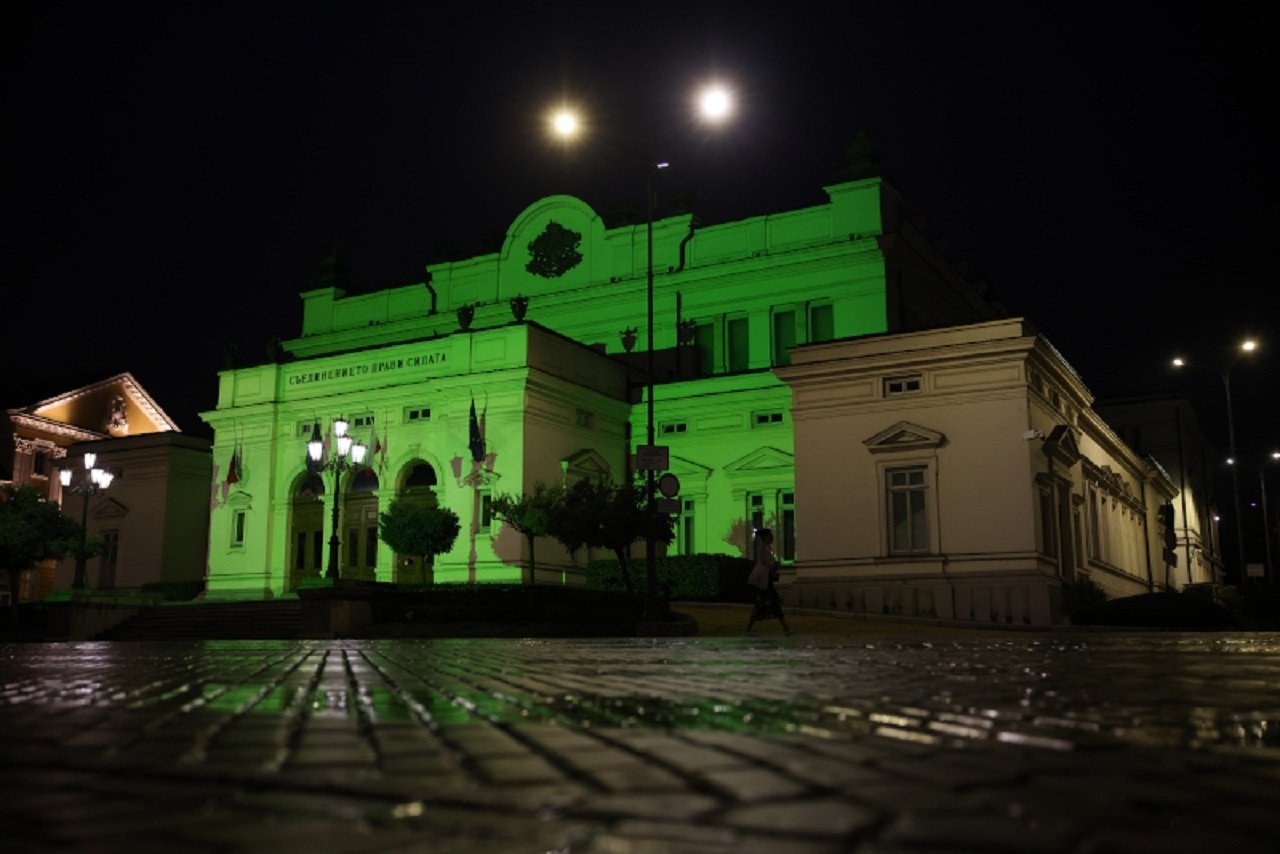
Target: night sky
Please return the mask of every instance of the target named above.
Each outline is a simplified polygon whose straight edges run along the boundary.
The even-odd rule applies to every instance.
[[[1275,389],[1280,366],[1276,102],[1278,16],[1264,4],[1149,4],[1142,12],[1119,4],[846,3],[518,4],[211,2],[89,4],[9,3],[4,25],[4,322],[0,406],[18,406],[121,371],[131,371],[187,433],[210,435],[195,413],[213,407],[224,346],[234,341],[244,364],[263,360],[267,339],[299,334],[300,293],[335,246],[351,266],[360,291],[421,282],[424,263],[482,252],[525,206],[551,192],[578,195],[607,217],[643,202],[643,151],[671,160],[670,190],[691,194],[693,210],[708,224],[818,203],[858,131],[871,134],[886,175],[953,258],[971,263],[1012,310],[1032,318],[1101,397],[1188,391],[1211,434],[1225,447],[1222,383],[1210,373],[1178,380],[1165,365],[1176,350],[1218,365],[1244,333],[1260,337],[1262,350],[1232,371],[1241,447],[1280,446]],[[734,123],[711,136],[688,121],[692,88],[713,76],[736,87],[740,108]],[[593,134],[573,152],[546,143],[540,119],[562,97],[589,111]]]

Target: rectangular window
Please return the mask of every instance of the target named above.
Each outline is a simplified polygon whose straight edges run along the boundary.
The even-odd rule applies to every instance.
[[[700,323],[695,326],[694,335],[694,345],[697,354],[696,361],[698,373],[702,376],[709,376],[715,373],[715,351],[714,328],[712,324],[706,323]]]
[[[377,562],[377,530],[376,526],[371,526],[366,529],[365,544],[365,568],[376,568]]]
[[[313,542],[312,561],[314,570],[318,572],[321,568],[323,541],[323,533],[318,530],[313,532],[312,536]]]
[[[303,421],[298,423],[296,436],[310,439],[314,431],[319,425],[312,421]]]
[[[783,311],[776,311],[773,315],[773,364],[781,366],[790,364],[789,350],[796,345],[796,317],[793,309]]]
[[[749,329],[747,317],[730,318],[726,324],[727,350],[727,367],[730,372],[744,371],[748,369],[750,356],[749,343]]]
[[[886,378],[884,382],[884,392],[886,396],[892,396],[919,392],[922,387],[922,379],[920,375],[911,375],[898,377]]]
[[[1099,510],[1099,497],[1096,489],[1090,487],[1089,492],[1089,557],[1096,560],[1101,559],[1101,518]]]
[[[687,432],[687,422],[669,422],[661,424],[659,430],[661,435],[669,435],[682,434]]]
[[[431,420],[431,409],[428,407],[412,407],[404,409],[404,417],[406,422],[414,422]]]
[[[809,330],[808,341],[812,343],[834,340],[834,313],[832,304],[818,304],[809,306]]]
[[[348,549],[347,564],[348,568],[354,568],[358,566],[359,550],[359,545],[358,541],[359,529],[355,528],[348,529],[347,544]]]
[[[779,556],[783,561],[793,562],[796,557],[795,500],[794,492],[783,492],[779,495],[781,516],[781,552]]]
[[[748,513],[751,525],[753,531],[762,528],[766,526],[765,517],[765,499],[763,493],[748,493],[747,497],[748,503]]]
[[[929,532],[927,516],[927,468],[923,466],[890,469],[886,471],[890,554],[928,553],[929,549]]]
[[[44,451],[36,451],[33,456],[32,463],[32,474],[38,476],[47,476],[48,470],[48,454]]]
[[[479,526],[481,530],[487,530],[491,528],[493,518],[492,511],[492,495],[490,490],[486,489],[479,492],[479,511],[480,515]]]
[[[231,548],[240,548],[244,546],[247,511],[243,510],[237,510],[233,513],[231,529]]]
[[[753,413],[752,422],[754,427],[760,427],[779,424],[783,423],[783,413],[780,411],[773,411],[769,412],[761,412]]]
[[[305,557],[307,536],[306,532],[298,532],[296,538],[294,568],[300,572],[306,568],[306,564]]]
[[[695,504],[693,500],[686,499],[681,501],[681,512],[677,522],[677,530],[676,553],[682,555],[695,554],[695,539],[696,525]]]
[[[577,409],[575,419],[577,426],[588,428],[594,427],[594,414],[589,411],[581,409]]]
[[[101,536],[103,550],[100,556],[99,571],[99,589],[113,589],[116,585],[116,575],[121,532],[117,529],[102,530]]]
[[[1041,535],[1041,553],[1052,556],[1056,554],[1056,548],[1053,501],[1051,488],[1041,487],[1039,491],[1039,503]]]
[[[352,418],[351,421],[351,428],[357,428],[370,427],[374,425],[375,421],[375,415],[366,413]]]

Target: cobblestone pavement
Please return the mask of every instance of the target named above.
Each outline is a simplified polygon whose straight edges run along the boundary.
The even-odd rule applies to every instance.
[[[1006,637],[708,638],[689,639],[91,643],[1,646],[0,844],[7,850],[203,851],[294,849],[313,851],[651,852],[998,851],[1277,851],[1280,823],[1280,635],[1010,634]]]

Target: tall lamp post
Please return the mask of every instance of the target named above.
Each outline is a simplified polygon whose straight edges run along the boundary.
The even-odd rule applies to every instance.
[[[96,466],[97,455],[93,453],[85,453],[83,457],[83,466],[82,475],[79,482],[72,486],[73,474],[72,469],[60,469],[59,479],[63,489],[82,496],[82,516],[79,548],[76,557],[75,572],[72,588],[76,590],[87,589],[86,572],[87,548],[87,512],[90,497],[100,494],[109,487],[114,477],[113,473]]]
[[[655,210],[653,179],[657,172],[668,167],[669,163],[650,156],[645,163],[646,307],[647,324],[646,433],[647,446],[652,449],[656,445],[655,426],[654,389],[655,382],[653,225]],[[652,521],[655,515],[655,468],[651,465],[645,465],[647,523],[645,535],[646,543],[646,590],[645,617],[653,617],[657,597],[656,548]],[[701,89],[696,98],[696,114],[703,123],[721,124],[731,116],[734,104],[731,92],[719,83]],[[552,135],[565,142],[575,140],[582,133],[583,122],[574,110],[563,106],[552,113],[549,123]]]
[[[1224,386],[1228,433],[1228,458],[1233,461],[1237,458],[1237,450],[1230,377],[1231,370],[1242,356],[1256,351],[1258,345],[1254,339],[1246,339],[1240,343],[1232,358],[1224,364],[1220,371],[1220,377]],[[1236,535],[1237,559],[1240,583],[1246,582],[1242,508],[1239,483],[1238,466],[1232,465],[1231,470],[1233,501]],[[1214,369],[1190,363],[1181,357],[1175,357],[1172,361],[1173,366],[1180,369],[1187,368],[1210,370]]]
[[[335,441],[327,456],[324,442],[321,436],[318,422],[313,427],[312,439],[307,443],[308,467],[313,471],[332,471],[334,484],[331,523],[331,536],[329,542],[329,558],[326,577],[335,581],[340,577],[338,556],[340,543],[339,529],[340,483],[344,472],[357,470],[362,467],[367,449],[363,443],[353,441],[348,434],[348,422],[341,417],[332,422],[332,431]]]

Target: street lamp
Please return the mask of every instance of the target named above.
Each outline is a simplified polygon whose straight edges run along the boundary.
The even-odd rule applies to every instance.
[[[1224,385],[1228,433],[1228,457],[1233,460],[1237,457],[1236,437],[1230,379],[1230,371],[1241,357],[1257,350],[1258,344],[1254,339],[1246,339],[1240,343],[1232,358],[1224,364],[1220,371],[1220,377]],[[1233,464],[1231,471],[1236,534],[1237,558],[1240,582],[1245,583],[1245,564],[1243,525],[1238,470]],[[1175,357],[1172,361],[1173,366],[1180,369],[1187,368],[1210,370],[1215,369],[1189,363],[1183,357]]]
[[[348,422],[340,417],[333,421],[331,429],[335,442],[327,459],[325,444],[321,436],[318,423],[314,424],[311,440],[307,443],[308,467],[313,471],[333,471],[333,485],[332,531],[329,543],[329,558],[326,577],[336,581],[340,576],[338,565],[338,554],[340,542],[339,531],[340,485],[342,474],[347,471],[356,471],[362,467],[367,449],[363,443],[353,441],[348,432]]]
[[[90,497],[101,493],[109,487],[114,477],[111,472],[95,466],[97,455],[93,453],[85,453],[83,457],[83,469],[80,481],[72,486],[73,472],[70,468],[60,470],[59,479],[63,489],[82,496],[82,516],[79,549],[77,553],[74,578],[72,588],[76,590],[87,589],[86,572],[87,544],[87,512]]]
[[[654,380],[655,376],[653,226],[655,208],[654,177],[657,172],[669,167],[669,163],[648,155],[645,168],[646,300],[647,331],[646,386],[647,412],[647,448],[655,448]],[[652,619],[657,596],[656,550],[652,521],[655,515],[655,468],[646,465],[646,592],[645,615]],[[702,88],[695,95],[695,113],[704,124],[720,125],[732,115],[734,103],[731,91],[722,83],[713,83]],[[570,142],[580,136],[583,123],[577,111],[570,107],[563,106],[552,111],[549,121],[552,134],[561,141]]]

